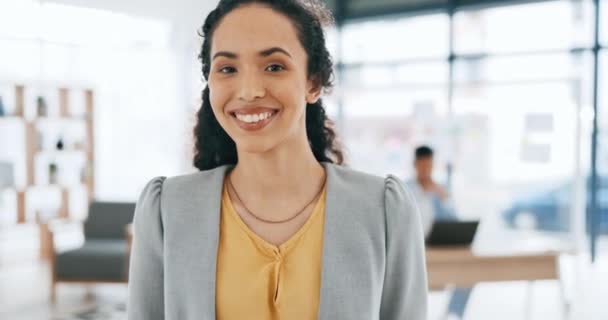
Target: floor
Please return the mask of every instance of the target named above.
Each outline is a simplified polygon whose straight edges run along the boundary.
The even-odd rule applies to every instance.
[[[465,314],[464,320],[510,320],[515,319],[548,320],[608,320],[608,309],[605,305],[605,297],[608,297],[608,250],[593,264],[589,263],[589,256],[583,255],[562,257],[562,262],[567,298],[571,303],[568,311],[564,310],[559,292],[558,282],[552,281],[539,281],[532,284],[523,282],[485,283],[475,287]],[[58,286],[58,302],[54,305],[48,302],[49,284],[48,264],[37,260],[36,241],[21,241],[18,245],[13,241],[9,246],[2,238],[6,238],[7,234],[0,234],[0,320],[53,320],[56,316],[76,312],[96,305],[117,304],[126,301],[127,293],[126,286],[119,284],[106,284],[86,287],[82,285],[62,284]],[[436,291],[429,294],[429,320],[441,320],[449,297],[449,291]],[[601,248],[608,249],[608,242],[603,242]],[[35,238],[33,233],[29,239]]]

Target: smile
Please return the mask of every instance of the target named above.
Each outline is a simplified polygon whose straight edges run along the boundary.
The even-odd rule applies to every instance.
[[[231,113],[232,118],[236,121],[237,125],[242,129],[248,131],[255,131],[260,130],[267,126],[277,115],[280,112],[277,110],[274,110],[251,114]]]

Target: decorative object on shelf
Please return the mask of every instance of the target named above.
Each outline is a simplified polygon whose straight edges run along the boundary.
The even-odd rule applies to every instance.
[[[63,150],[64,146],[64,144],[63,137],[60,137],[57,142],[56,146],[57,150]]]
[[[43,150],[44,146],[44,136],[42,132],[38,129],[36,129],[36,134],[37,150]]]
[[[5,109],[2,96],[0,96],[0,117],[5,116]]]
[[[15,186],[14,177],[14,167],[12,162],[10,162],[0,161],[0,190],[6,189],[7,188],[11,188]]]
[[[53,163],[49,164],[49,184],[57,184],[58,179],[58,168],[57,164]]]
[[[48,114],[47,105],[45,100],[44,97],[40,96],[38,96],[37,99],[37,116],[42,117],[46,117]]]
[[[80,177],[81,179],[81,183],[86,184],[88,184],[90,176],[90,165],[87,163],[85,163],[81,169],[81,173]]]
[[[3,205],[3,196],[2,192],[6,189],[14,188],[15,187],[13,163],[9,162],[0,161],[0,209]]]

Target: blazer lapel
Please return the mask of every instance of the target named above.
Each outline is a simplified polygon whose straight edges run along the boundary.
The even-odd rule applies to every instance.
[[[338,197],[348,191],[343,188],[343,184],[339,182],[340,178],[333,164],[323,162],[326,169],[327,188],[326,196],[324,231],[320,299],[319,314],[319,320],[332,319],[339,319],[340,307],[344,305],[342,300],[349,295],[342,290],[348,286],[342,286],[342,281],[348,281],[343,273],[348,270],[340,269],[344,262],[340,254],[341,247],[339,247],[340,239],[345,239],[344,229],[339,226],[345,221],[341,214],[348,210],[344,201],[338,201]]]
[[[199,232],[196,236],[198,240],[198,257],[200,267],[198,271],[200,277],[200,288],[206,288],[199,302],[200,314],[205,314],[210,315],[209,319],[215,319],[216,271],[216,265],[219,237],[221,206],[221,197],[224,179],[226,172],[233,166],[229,165],[225,165],[209,171],[209,175],[200,180],[199,192],[197,193],[195,210],[201,218],[197,224]],[[197,277],[197,275],[192,275],[192,277]]]

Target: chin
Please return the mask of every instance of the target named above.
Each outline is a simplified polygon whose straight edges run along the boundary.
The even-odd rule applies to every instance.
[[[277,143],[276,141],[259,137],[246,137],[235,141],[236,147],[237,145],[237,150],[244,152],[258,154],[263,154],[268,152],[276,147]]]

